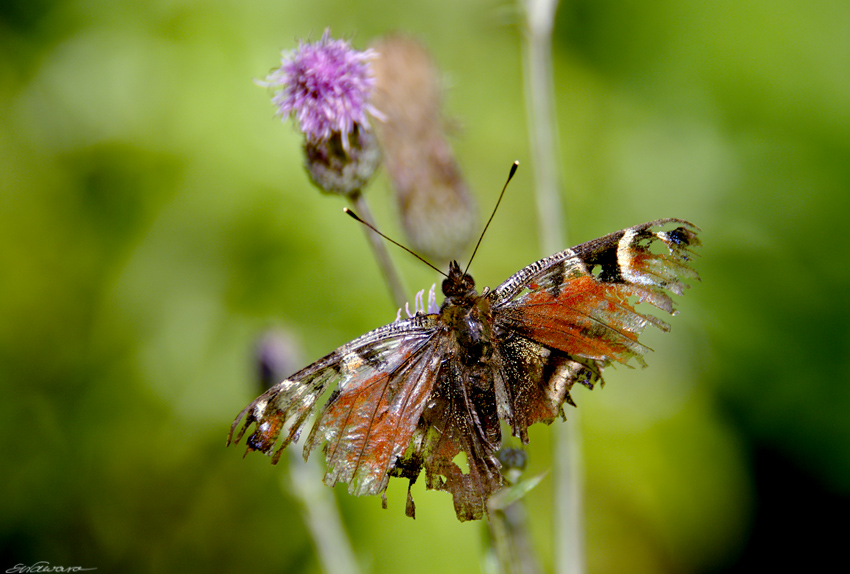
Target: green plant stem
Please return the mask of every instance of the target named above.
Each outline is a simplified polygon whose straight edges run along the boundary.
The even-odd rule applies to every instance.
[[[370,229],[364,226],[364,232],[389,290],[394,303],[397,308],[403,308],[409,300],[403,285],[390,257],[383,239]],[[359,217],[371,225],[376,227],[370,208],[362,193],[358,192],[348,196],[354,210]]]
[[[557,0],[523,0],[527,25],[524,37],[524,78],[527,112],[530,135],[539,221],[540,241],[544,256],[560,251],[567,246],[560,192],[562,180],[559,169],[552,58],[552,33]],[[583,462],[579,415],[577,410],[573,410],[565,423],[555,427],[554,466],[553,474],[555,507],[554,530],[556,543],[555,572],[559,574],[581,574],[586,571],[584,545],[585,539],[583,513]]]
[[[558,158],[558,150],[551,50],[552,27],[557,0],[524,0],[527,22],[524,38],[524,81],[527,116],[530,134],[530,146],[532,152],[541,247],[544,255],[549,255],[564,248],[565,232],[560,192],[562,187]]]
[[[578,409],[573,409],[564,423],[557,426],[555,433],[554,455],[555,461],[553,473],[555,477],[555,537],[563,543],[556,545],[556,574],[580,574],[586,571],[585,558],[584,504],[584,481],[582,447],[580,427],[580,415]]]
[[[511,484],[493,495],[489,502],[489,518],[488,528],[491,564],[498,567],[501,574],[538,574],[541,570],[535,555],[527,522],[527,513],[523,497],[540,482],[542,476],[527,480],[519,480],[523,470],[509,468],[506,473],[503,465],[503,472]]]
[[[293,495],[300,502],[305,523],[312,537],[323,572],[338,574],[359,574],[360,570],[344,528],[332,490],[325,486],[322,479],[323,472],[320,465],[314,458],[304,461],[301,457],[301,448],[289,448],[290,463],[289,484],[283,484],[284,491]]]

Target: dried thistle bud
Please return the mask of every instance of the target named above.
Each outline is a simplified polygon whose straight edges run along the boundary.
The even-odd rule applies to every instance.
[[[387,171],[396,194],[403,227],[413,247],[424,254],[444,262],[460,258],[477,231],[476,205],[464,182],[450,146],[444,135],[441,107],[442,91],[436,68],[427,52],[417,41],[401,36],[389,36],[372,45],[372,50],[378,54],[372,63],[376,83],[372,101],[385,117],[375,126]]]
[[[293,117],[305,138],[306,167],[313,181],[325,191],[347,195],[359,192],[374,172],[379,162],[380,153],[371,133],[367,113],[379,118],[383,117],[372,105],[369,99],[374,87],[374,81],[369,63],[375,55],[371,50],[360,52],[353,49],[347,41],[331,39],[327,29],[320,40],[314,43],[300,43],[298,49],[283,52],[281,66],[257,84],[274,89],[272,101],[282,119]]]

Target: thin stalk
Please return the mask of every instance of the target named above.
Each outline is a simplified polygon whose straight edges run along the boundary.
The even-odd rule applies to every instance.
[[[314,458],[304,461],[301,457],[301,448],[290,448],[290,483],[283,482],[284,491],[293,495],[301,504],[304,520],[313,540],[322,570],[327,573],[342,574],[359,574],[360,570],[349,540],[344,528],[332,490],[325,486],[322,479],[323,472],[320,465]]]
[[[552,45],[552,29],[557,0],[525,0],[527,23],[524,38],[524,82],[527,114],[532,155],[539,223],[541,249],[544,256],[565,249],[564,241],[566,236],[561,199],[562,179],[559,168],[555,105],[554,100],[553,70],[551,57]]]
[[[557,0],[522,0],[527,24],[524,37],[524,80],[531,149],[532,153],[539,222],[540,242],[544,257],[567,247],[563,211],[560,194],[562,179],[559,169],[552,58],[552,33]],[[584,545],[585,537],[583,514],[583,460],[578,409],[572,411],[566,423],[555,426],[554,457],[554,495],[555,505],[554,528],[556,555],[555,560],[555,572],[559,574],[583,574],[586,569]]]
[[[555,432],[555,440],[554,449],[555,463],[553,471],[555,478],[555,519],[554,529],[557,539],[563,543],[556,545],[555,570],[556,574],[581,574],[586,571],[585,554],[584,505],[584,487],[583,454],[580,427],[580,413],[578,409],[572,409],[565,424],[559,424]]]
[[[518,481],[523,470],[512,468],[506,470],[503,465],[503,471],[512,485],[504,488],[492,496],[489,502],[489,523],[490,563],[494,566],[490,569],[494,571],[496,565],[502,574],[539,574],[541,570],[535,555],[527,522],[527,512],[522,497],[539,483],[542,476],[529,480]]]
[[[364,232],[389,290],[394,303],[397,308],[403,308],[408,301],[408,297],[390,257],[383,239],[375,232],[364,226]],[[375,227],[374,219],[367,202],[362,193],[358,192],[348,196],[355,212],[366,222]]]
[[[281,489],[300,504],[302,517],[315,547],[317,556],[324,572],[346,574],[359,574],[360,570],[343,524],[333,491],[323,484],[323,468],[315,456],[305,461],[302,457],[302,449],[305,439],[302,435],[288,450],[289,473],[280,480]],[[272,329],[263,334],[257,349],[259,383],[262,390],[268,390],[303,364],[303,354],[297,339],[284,329]],[[307,421],[307,426],[312,426],[312,421]]]

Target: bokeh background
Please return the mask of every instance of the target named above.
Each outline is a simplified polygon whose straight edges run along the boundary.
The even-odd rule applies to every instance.
[[[318,572],[319,563],[289,485],[289,468],[223,446],[232,419],[256,394],[255,343],[267,328],[285,329],[301,346],[305,363],[396,316],[359,227],[341,214],[342,199],[323,197],[311,187],[301,165],[299,135],[274,117],[267,92],[255,85],[301,37],[318,38],[327,26],[360,48],[391,30],[413,34],[430,48],[445,77],[447,117],[457,158],[485,214],[491,207],[513,159],[523,164],[472,268],[480,286],[494,286],[539,255],[522,81],[521,30],[517,7],[509,1],[166,0],[132,3],[89,0],[4,0],[0,13],[0,567],[37,563],[98,568],[97,572]],[[844,517],[850,508],[850,242],[846,231],[850,200],[850,4],[843,0],[593,1],[562,1],[555,26],[554,62],[566,222],[571,244],[657,217],[684,217],[703,227],[702,280],[682,298],[671,334],[649,333],[649,369],[612,369],[604,389],[575,391],[584,431],[588,559],[591,572],[745,572],[781,561],[783,570],[837,558],[847,544]],[[456,522],[449,495],[416,488],[417,520],[403,514],[406,483],[393,480],[386,512],[376,498],[352,498],[339,486],[335,492],[359,562],[369,572],[476,572],[481,559],[482,525]],[[544,569],[552,568],[552,473],[527,497],[532,538]],[[381,174],[368,193],[381,228],[402,237],[386,180]],[[551,470],[550,428],[532,431],[529,475]],[[412,294],[437,278],[413,259],[393,251]]]

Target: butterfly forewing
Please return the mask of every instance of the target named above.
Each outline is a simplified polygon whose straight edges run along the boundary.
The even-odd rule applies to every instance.
[[[395,349],[387,349],[372,358],[374,362],[370,369],[362,369],[326,403],[305,444],[305,453],[324,442],[328,468],[325,481],[330,487],[339,481],[349,483],[349,492],[356,495],[378,494],[386,488],[389,471],[406,450],[431,392],[441,358],[436,351],[441,347],[430,339],[440,334],[432,331],[417,341],[400,339]],[[436,315],[420,317],[421,322],[436,323]]]
[[[695,234],[696,227],[685,221],[672,219],[655,221],[623,230],[564,251],[534,263],[514,275],[493,291],[494,320],[505,332],[517,332],[546,347],[562,351],[570,355],[605,362],[614,361],[625,363],[633,357],[639,359],[648,350],[637,338],[649,323],[666,330],[668,326],[663,321],[635,310],[634,303],[647,302],[669,313],[674,313],[672,301],[664,289],[679,293],[686,286],[679,281],[680,277],[697,278],[696,273],[686,265],[691,256],[691,247],[699,244]],[[670,223],[679,225],[672,231],[654,230]],[[657,244],[665,246],[667,253],[653,252]]]
[[[410,390],[396,372],[411,373],[402,366],[418,362],[411,358],[418,356],[436,334],[436,316],[421,315],[416,317],[390,324],[365,334],[274,386],[247,406],[233,423],[228,441],[237,443],[253,423],[257,424],[247,441],[248,451],[257,450],[271,456],[276,464],[282,450],[298,437],[305,422],[326,390],[335,388],[305,447],[305,457],[323,434],[331,439],[338,433],[352,438],[359,432],[359,442],[343,443],[331,452],[341,465],[336,471],[345,476],[353,476],[354,469],[347,470],[351,460],[342,456],[360,444],[369,441],[369,435],[363,433],[363,417],[373,420],[394,405],[393,398],[404,388],[403,396],[410,395]],[[338,417],[352,397],[375,398],[375,393],[385,398],[376,406],[365,403],[371,410],[365,413],[351,411],[347,417]],[[381,432],[378,438],[372,437],[373,442],[387,436]],[[418,406],[422,399],[418,398],[413,404]],[[320,428],[323,419],[328,428]]]

